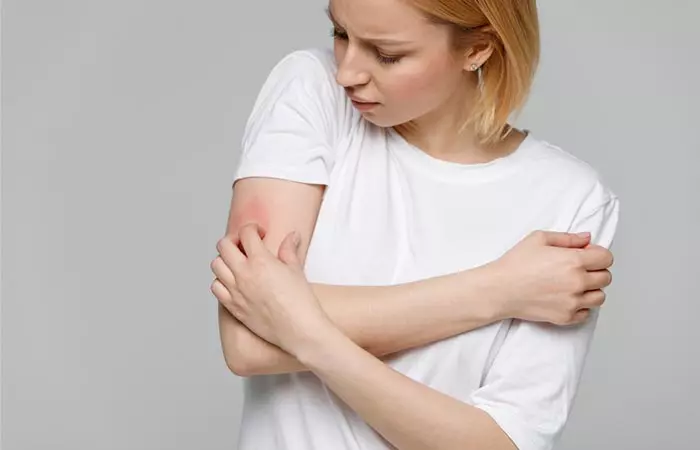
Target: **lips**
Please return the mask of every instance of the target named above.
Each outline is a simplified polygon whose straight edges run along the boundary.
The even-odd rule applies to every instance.
[[[351,94],[349,90],[346,90],[345,93],[348,97],[351,100],[356,103],[364,103],[371,104],[378,103],[356,96]]]
[[[374,102],[358,98],[357,98],[353,96],[349,96],[351,100],[357,103],[368,104],[374,104],[378,102]]]

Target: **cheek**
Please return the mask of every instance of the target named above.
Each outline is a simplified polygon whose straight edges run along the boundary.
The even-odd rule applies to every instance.
[[[443,101],[447,92],[451,92],[454,88],[454,77],[449,76],[453,69],[444,67],[441,63],[433,63],[414,70],[393,76],[386,90],[389,94],[387,100],[393,109],[416,113],[436,106]]]
[[[392,103],[400,104],[404,105],[414,103],[423,100],[427,97],[431,97],[431,93],[435,91],[435,79],[426,73],[417,73],[404,76],[396,80],[391,90]]]

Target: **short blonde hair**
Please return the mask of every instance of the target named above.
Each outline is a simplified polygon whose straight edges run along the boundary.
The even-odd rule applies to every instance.
[[[497,142],[504,138],[510,130],[507,122],[511,114],[523,107],[529,94],[539,60],[540,51],[539,24],[535,0],[407,0],[432,22],[453,27],[453,44],[456,51],[464,51],[476,45],[488,44],[493,46],[493,53],[482,66],[482,87],[471,114],[463,128],[472,125],[480,142],[488,144]]]

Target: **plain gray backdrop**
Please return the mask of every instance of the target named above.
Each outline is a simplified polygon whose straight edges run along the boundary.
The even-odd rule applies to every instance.
[[[242,129],[258,90],[274,62],[296,48],[332,45],[323,0],[285,1],[181,0],[4,0],[2,15],[3,90],[2,95],[2,449],[7,450],[61,449],[72,450],[233,449],[242,405],[241,379],[228,372],[221,353],[209,263],[216,255],[215,244],[224,232]],[[531,99],[517,123],[594,165],[621,200],[621,220],[615,243],[614,284],[610,287],[574,410],[558,450],[698,450],[697,409],[700,385],[698,309],[700,237],[700,146],[697,135],[700,70],[700,3],[692,0],[550,0],[539,2],[543,47],[542,61]]]

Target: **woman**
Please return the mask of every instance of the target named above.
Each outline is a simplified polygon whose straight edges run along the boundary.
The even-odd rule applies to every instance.
[[[562,150],[508,124],[508,118],[526,99],[540,51],[535,1],[519,0],[330,0],[328,12],[333,24],[334,52],[312,49],[291,52],[276,65],[262,87],[246,127],[226,235],[217,244],[219,255],[210,265],[216,276],[211,288],[219,301],[220,332],[227,365],[245,379],[245,402],[239,449],[549,449],[562,430],[571,407],[606,286],[610,284],[611,246],[620,204],[591,167]]]

